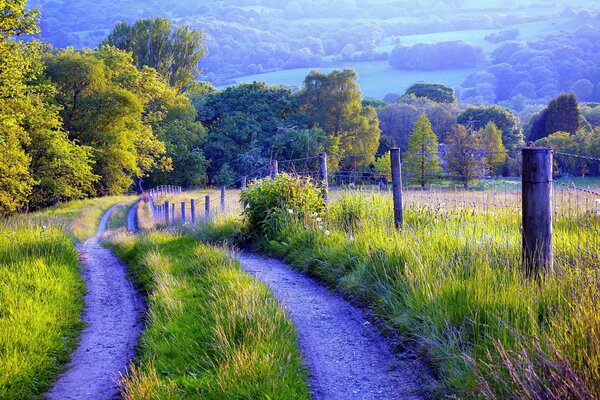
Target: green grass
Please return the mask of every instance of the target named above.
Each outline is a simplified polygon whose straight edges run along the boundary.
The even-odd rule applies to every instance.
[[[400,231],[394,230],[391,197],[378,194],[348,194],[338,196],[322,220],[305,220],[287,225],[269,237],[260,240],[260,248],[306,273],[317,277],[354,300],[370,307],[412,348],[417,348],[422,357],[432,365],[440,381],[440,395],[454,394],[462,398],[488,397],[502,399],[537,398],[600,398],[600,316],[596,305],[600,298],[598,260],[600,243],[594,230],[584,228],[566,217],[566,204],[557,204],[557,219],[555,223],[555,271],[538,281],[525,278],[521,266],[520,211],[514,204],[504,207],[505,199],[492,197],[481,203],[488,192],[472,192],[459,194],[449,193],[430,196],[425,192],[407,193],[406,227]],[[232,228],[239,220],[223,219],[200,231],[197,237],[210,241],[224,241],[223,237],[241,231]],[[588,222],[600,229],[600,217],[585,214]],[[581,250],[571,243],[578,243],[587,250]],[[509,200],[518,202],[518,195]]]
[[[44,210],[31,214],[34,219],[38,219],[41,223],[48,224],[58,224],[73,237],[76,241],[82,241],[95,235],[100,220],[104,213],[114,205],[120,202],[132,199],[132,196],[111,196],[108,197],[80,200],[67,203],[62,203]],[[22,216],[17,219],[29,218],[26,216]]]
[[[333,66],[317,68],[306,68],[292,69],[245,76],[235,78],[237,83],[263,81],[269,84],[275,84],[289,86],[301,87],[306,76],[311,70],[317,70],[326,73],[336,69],[352,68],[358,72],[358,80],[362,93],[366,97],[383,98],[386,94],[391,93],[403,94],[408,87],[418,81],[433,81],[443,83],[454,87],[461,85],[467,76],[473,72],[481,70],[475,68],[434,71],[405,71],[392,68],[387,61],[373,61],[371,62],[340,62]]]
[[[0,221],[0,399],[24,399],[41,398],[59,372],[74,348],[82,323],[80,316],[83,306],[84,285],[80,277],[79,260],[74,244],[75,238],[82,240],[94,234],[99,219],[103,212],[123,197],[108,198],[79,201],[60,205],[32,215],[15,217],[9,220]]]
[[[121,233],[115,236],[112,243],[116,251],[129,265],[137,281],[146,293],[149,310],[146,328],[142,334],[136,365],[122,382],[122,394],[125,399],[177,398],[230,399],[308,399],[308,392],[304,369],[296,345],[295,329],[266,287],[242,271],[239,265],[226,251],[199,243],[191,237],[167,232],[153,232],[136,237]]]
[[[137,199],[127,201],[123,203],[118,205],[113,212],[110,218],[108,226],[109,229],[113,229],[126,228],[127,226],[128,213],[137,201]]]

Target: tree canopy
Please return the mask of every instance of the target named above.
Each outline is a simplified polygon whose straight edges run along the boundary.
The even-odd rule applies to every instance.
[[[406,91],[404,96],[408,97],[410,96],[414,96],[418,98],[422,97],[440,103],[456,103],[457,101],[454,91],[454,89],[446,85],[438,83],[418,82],[411,85]]]
[[[131,25],[126,22],[119,22],[103,43],[131,52],[136,65],[141,69],[145,66],[153,68],[168,79],[169,84],[177,89],[181,89],[190,84],[199,74],[198,62],[206,55],[205,44],[206,37],[202,31],[191,29],[186,26],[175,28],[169,20],[164,18],[140,19],[135,24]]]
[[[437,137],[431,128],[431,124],[425,114],[421,114],[418,118],[408,142],[408,149],[404,156],[404,172],[409,180],[408,184],[417,183],[423,188],[429,183],[438,179],[442,171],[438,154],[438,141]]]

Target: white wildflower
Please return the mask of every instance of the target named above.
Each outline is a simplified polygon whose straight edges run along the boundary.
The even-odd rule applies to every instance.
[[[329,236],[331,232],[328,230],[326,230],[325,233],[328,237]]]
[[[42,225],[42,229],[45,230],[47,229],[47,226],[46,225]]]
[[[321,230],[324,228],[322,227],[324,226],[320,225],[317,227]]]
[[[289,214],[293,214],[294,213],[293,209],[288,209]]]
[[[349,238],[350,241],[354,241],[355,240],[353,235],[350,235]]]
[[[318,217],[320,218],[316,218],[316,222],[320,223],[322,220],[322,218]]]

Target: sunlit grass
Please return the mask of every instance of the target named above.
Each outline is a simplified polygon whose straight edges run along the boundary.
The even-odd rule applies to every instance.
[[[392,203],[390,194],[338,193],[325,215],[289,224],[271,237],[259,239],[261,248],[335,287],[353,299],[372,308],[412,347],[431,363],[441,382],[440,395],[457,394],[462,398],[491,397],[500,399],[541,398],[600,398],[600,315],[597,311],[599,296],[600,215],[593,215],[595,209],[573,208],[573,198],[561,194],[555,195],[555,269],[539,280],[526,279],[521,263],[520,194],[516,192],[408,191],[404,193],[405,207],[405,227],[399,230],[394,229]],[[198,237],[211,241],[233,232],[232,219],[215,222]]]
[[[141,337],[140,352],[136,364],[122,382],[122,394],[125,399],[183,398],[224,399],[308,399],[308,392],[304,370],[296,344],[295,329],[266,287],[242,271],[238,263],[224,250],[201,244],[192,237],[164,231],[150,233],[137,237],[119,233],[114,237],[113,244],[117,252],[128,264],[147,295],[149,309],[146,327]]]
[[[80,316],[83,305],[84,286],[80,277],[79,262],[74,240],[83,240],[94,234],[99,220],[104,211],[125,197],[84,200],[60,205],[35,214],[19,216],[0,222],[0,399],[24,399],[39,398],[47,390],[74,348],[79,331],[82,327]]]

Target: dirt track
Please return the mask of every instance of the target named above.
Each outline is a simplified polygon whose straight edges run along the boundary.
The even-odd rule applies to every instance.
[[[127,278],[126,268],[110,251],[101,245],[99,238],[106,229],[113,208],[103,216],[98,229],[97,235],[78,246],[82,265],[82,274],[86,285],[85,308],[83,317],[86,327],[82,332],[81,339],[78,347],[72,355],[68,368],[59,378],[52,389],[45,395],[49,398],[58,400],[75,399],[100,400],[117,398],[119,394],[117,381],[124,372],[133,356],[138,336],[142,328],[143,300]]]
[[[306,365],[311,375],[309,380],[313,397],[318,400],[418,399],[422,399],[423,382],[428,380],[421,375],[425,369],[415,361],[399,359],[393,352],[390,343],[370,324],[361,311],[340,297],[329,292],[317,282],[295,271],[278,261],[240,253],[239,259],[243,268],[252,275],[265,282],[271,289],[296,326],[298,332],[301,351]]]

